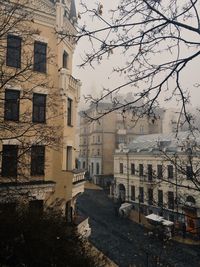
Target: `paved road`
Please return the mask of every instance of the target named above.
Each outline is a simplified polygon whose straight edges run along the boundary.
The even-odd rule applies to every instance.
[[[92,230],[90,241],[100,250],[121,267],[137,266],[138,267],[170,266],[179,267],[200,267],[200,247],[193,247],[172,242],[165,244],[153,237],[149,237],[142,226],[127,219],[116,217],[112,200],[107,197],[106,193],[102,190],[86,189],[84,193],[78,198],[78,210],[85,215],[90,217],[89,223]],[[161,260],[163,265],[156,264],[158,256]]]

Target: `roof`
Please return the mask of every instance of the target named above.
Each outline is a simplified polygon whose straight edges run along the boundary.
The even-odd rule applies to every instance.
[[[131,142],[129,143],[127,149],[128,147],[129,152],[137,152],[137,153],[146,151],[147,152],[151,152],[157,150],[157,151],[164,150],[170,152],[174,152],[181,151],[181,147],[185,146],[185,149],[187,145],[196,144],[200,145],[200,133],[196,131],[192,133],[188,131],[183,131],[185,132],[178,132],[178,134],[174,133],[162,134],[154,134],[138,136]]]

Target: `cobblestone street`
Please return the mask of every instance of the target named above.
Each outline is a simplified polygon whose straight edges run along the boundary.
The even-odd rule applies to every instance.
[[[166,266],[187,267],[200,267],[200,247],[189,246],[170,241],[170,242],[164,244],[160,241],[153,237],[149,237],[143,227],[127,219],[118,217],[115,214],[113,201],[109,199],[104,191],[94,187],[89,189],[87,188],[83,194],[78,198],[78,210],[85,215],[90,217],[89,223],[92,230],[90,241],[108,257],[121,267],[135,266],[140,267]],[[156,262],[159,256],[162,265],[160,265]]]

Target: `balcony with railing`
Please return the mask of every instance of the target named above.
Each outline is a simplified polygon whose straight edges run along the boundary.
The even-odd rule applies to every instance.
[[[62,97],[63,95],[64,97],[68,90],[73,91],[76,93],[76,96],[78,100],[80,96],[80,88],[81,84],[80,80],[76,79],[70,74],[68,69],[62,68],[60,70],[60,76],[59,74],[60,79],[59,83],[60,85]]]
[[[79,194],[84,192],[84,185],[86,180],[85,179],[85,170],[81,170],[75,169],[70,172],[72,176],[72,197],[74,197]]]

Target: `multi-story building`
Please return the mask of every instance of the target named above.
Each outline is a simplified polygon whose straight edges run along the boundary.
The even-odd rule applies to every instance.
[[[116,150],[114,158],[115,197],[124,201],[132,202],[134,211],[138,212],[139,218],[143,215],[147,215],[153,213],[163,217],[168,220],[181,224],[185,223],[188,232],[195,233],[199,231],[200,219],[199,175],[199,144],[200,138],[199,133],[188,134],[190,132],[179,132],[177,137],[175,133],[163,134],[157,134],[141,136],[136,138],[127,147],[123,146]]]
[[[10,24],[2,39],[0,39],[2,52],[0,57],[1,71],[1,78],[0,103],[0,186],[1,203],[14,205],[21,198],[26,198],[30,206],[36,206],[41,208],[44,204],[57,206],[70,218],[77,194],[84,190],[84,172],[75,170],[75,132],[77,107],[80,93],[80,82],[72,76],[72,59],[75,46],[72,38],[60,38],[67,34],[76,35],[76,13],[74,0],[37,0],[30,2],[30,7],[26,1],[26,6],[5,1],[5,9],[0,19],[0,23],[5,23],[6,10],[10,16],[13,7],[13,16],[9,20],[17,23]]]
[[[136,115],[134,117],[131,110],[126,112],[125,114],[122,114],[121,110],[117,111],[109,112],[99,119],[95,120],[100,114],[104,114],[113,106],[107,102],[98,104],[98,111],[95,106],[91,104],[90,108],[85,111],[80,112],[80,141],[79,148],[80,152],[79,157],[81,168],[86,169],[89,173],[95,183],[105,186],[110,183],[113,179],[114,157],[113,158],[114,152],[120,143],[128,144],[136,136],[143,134],[156,133],[163,131],[162,130],[161,118],[153,119],[146,116],[139,119]]]

